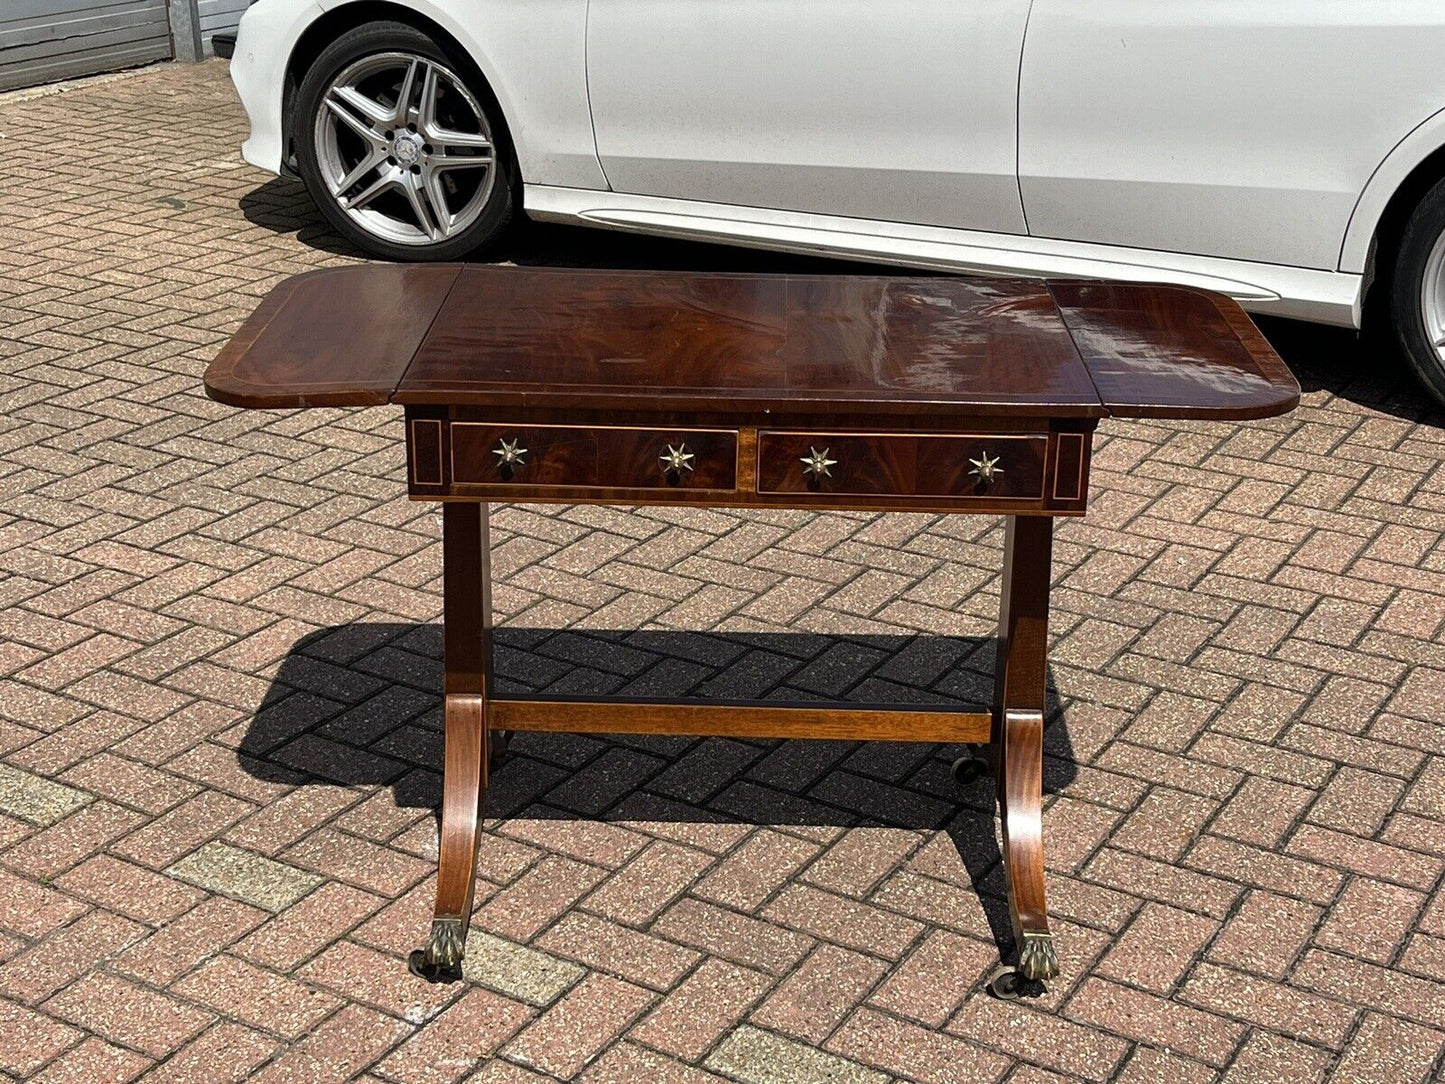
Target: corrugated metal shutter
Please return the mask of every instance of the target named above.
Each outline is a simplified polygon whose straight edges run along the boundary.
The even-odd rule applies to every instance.
[[[117,69],[171,57],[172,49],[165,0],[0,0],[0,91]]]
[[[199,10],[204,53],[208,54],[212,53],[211,39],[213,34],[219,31],[231,31],[235,29],[241,15],[253,0],[199,0]]]

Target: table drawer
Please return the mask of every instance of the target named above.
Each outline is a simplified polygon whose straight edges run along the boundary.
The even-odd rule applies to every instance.
[[[1044,497],[1045,466],[1049,437],[1045,434],[976,435],[887,434],[855,434],[801,431],[760,431],[758,438],[757,491],[761,494],[827,493],[842,496],[876,496],[970,498],[1041,502]]]
[[[731,491],[736,489],[737,461],[736,431],[687,429],[681,430],[569,426],[498,425],[490,423],[455,421],[450,423],[451,484],[470,486],[548,486],[638,490],[665,489]]]

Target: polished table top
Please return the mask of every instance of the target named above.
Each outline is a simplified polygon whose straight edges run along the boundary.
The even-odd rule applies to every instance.
[[[516,268],[454,265],[357,265],[313,272],[281,282],[214,361],[206,374],[207,392],[220,401],[246,407],[406,404],[632,414],[694,412],[716,418],[816,412],[866,422],[932,415],[1096,419],[1112,416],[1241,419],[1285,413],[1298,402],[1299,385],[1237,304],[1220,296],[1174,286],[944,277],[804,276]]]

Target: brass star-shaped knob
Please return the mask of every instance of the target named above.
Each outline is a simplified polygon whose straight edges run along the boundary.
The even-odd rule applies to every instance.
[[[674,473],[679,474],[693,471],[692,461],[695,457],[684,442],[675,448],[669,444],[665,447],[667,451],[659,456],[663,471],[667,473]]]
[[[993,481],[996,475],[1003,473],[1003,469],[997,465],[1001,459],[996,456],[991,459],[985,450],[979,459],[969,459],[974,468],[968,474],[977,476],[981,482],[986,483]]]
[[[810,445],[810,454],[799,459],[804,465],[804,474],[811,474],[816,478],[831,476],[830,466],[838,464],[836,460],[829,458],[830,449],[826,448],[821,452]]]
[[[498,447],[493,449],[493,454],[499,456],[499,467],[507,468],[524,466],[528,449],[520,446],[520,437],[509,442],[504,437],[500,442]]]

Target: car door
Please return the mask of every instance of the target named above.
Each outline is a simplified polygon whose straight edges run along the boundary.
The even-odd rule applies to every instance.
[[[1361,191],[1380,162],[1408,132],[1442,107],[1439,50],[1445,36],[1440,0],[1189,0],[1034,0],[1021,72],[1019,114],[1020,186],[1031,233],[1039,236],[1331,270],[1340,265],[1342,239]]]
[[[1016,179],[1016,79],[1030,0],[590,0],[588,21],[588,87],[599,158],[613,191],[860,218],[1014,233],[1025,232]]]

